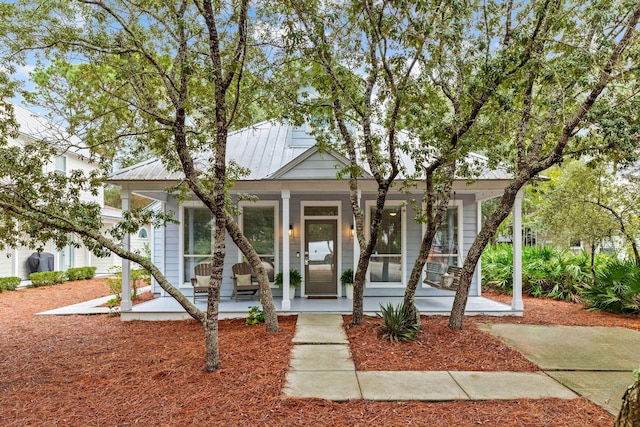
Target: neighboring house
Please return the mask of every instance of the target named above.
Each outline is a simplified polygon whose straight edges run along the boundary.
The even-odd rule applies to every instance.
[[[68,141],[70,148],[60,151],[59,155],[51,159],[47,166],[47,170],[67,175],[73,170],[80,169],[86,172],[93,170],[97,167],[89,162],[87,150],[81,149],[82,143],[77,137],[67,134],[64,129],[48,120],[17,105],[14,105],[14,114],[19,127],[19,134],[17,138],[8,140],[10,145],[24,145],[38,141],[43,141],[55,144],[63,140]],[[47,243],[43,250],[53,255],[53,269],[63,271],[72,267],[97,266],[97,274],[103,275],[108,273],[108,269],[117,264],[119,260],[114,256],[103,258],[98,258],[82,246],[78,248],[70,245],[58,251],[53,243]],[[27,246],[14,249],[0,251],[0,277],[15,276],[28,280],[29,271],[27,265],[27,260],[35,251]],[[122,218],[121,213],[117,213],[104,206],[102,188],[95,196],[86,191],[82,196],[83,200],[98,203],[102,208],[102,217],[105,229],[117,223]]]
[[[353,235],[353,218],[349,196],[348,181],[337,179],[337,171],[348,164],[348,160],[336,152],[320,152],[307,128],[268,121],[229,134],[227,159],[247,168],[251,173],[235,183],[229,194],[236,200],[240,193],[255,195],[259,201],[240,201],[238,223],[263,259],[273,265],[276,272],[284,272],[286,282],[289,268],[301,271],[304,280],[298,294],[304,297],[342,297],[345,291],[339,284],[340,272],[354,267],[360,250]],[[168,172],[159,160],[153,159],[115,172],[108,182],[121,186],[125,192],[135,193],[159,201],[161,211],[173,211],[178,222],[153,230],[151,248],[152,259],[166,277],[186,295],[193,293],[190,281],[196,264],[212,259],[211,244],[214,232],[211,212],[198,200],[180,202],[164,190],[183,177],[181,173]],[[364,292],[365,296],[401,296],[414,263],[425,227],[414,221],[415,213],[408,199],[421,199],[423,183],[416,182],[417,187],[411,196],[397,190],[400,186],[401,177],[388,196],[383,215],[378,245],[371,261]],[[509,181],[509,175],[504,170],[485,170],[471,185],[464,179],[456,180],[446,218],[436,238],[429,263],[460,266],[478,231],[480,201],[500,195]],[[377,184],[370,175],[360,179],[360,206],[365,210],[367,234],[377,194]],[[227,235],[227,248],[221,293],[222,298],[227,298],[232,294],[231,266],[242,260],[243,256]],[[416,296],[451,296],[451,292],[435,289],[421,282]],[[281,298],[283,311],[289,309],[291,296],[286,285],[281,289],[274,289],[274,297]],[[479,296],[481,292],[478,270],[473,277],[470,296]],[[470,155],[468,161],[482,165],[487,160],[477,155]],[[408,172],[412,172],[413,164],[407,156],[403,156],[402,161]],[[153,291],[165,295],[156,285]]]

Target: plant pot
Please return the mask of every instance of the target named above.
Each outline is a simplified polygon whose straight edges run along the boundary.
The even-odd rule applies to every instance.
[[[347,299],[353,300],[353,286],[345,286],[346,295]]]
[[[290,294],[289,292],[290,299],[296,298],[295,297],[296,287],[289,286],[291,287],[289,287],[290,289]]]

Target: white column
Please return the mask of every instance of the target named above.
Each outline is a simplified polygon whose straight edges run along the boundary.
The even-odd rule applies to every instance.
[[[283,260],[283,286],[282,290],[283,294],[282,301],[282,311],[288,311],[291,309],[290,293],[289,287],[290,281],[290,242],[289,236],[290,214],[290,189],[282,189],[282,224],[283,248],[282,252]]]
[[[477,284],[477,292],[478,296],[482,296],[482,280],[481,263],[481,259],[479,259],[476,266]],[[476,202],[477,208],[477,224],[476,237],[482,228],[482,201],[480,200]],[[464,258],[463,261],[464,263]]]
[[[514,203],[513,212],[513,285],[512,310],[523,310],[524,308],[522,297],[522,205],[523,195],[521,190],[517,195]]]
[[[20,274],[19,269],[19,251],[17,248],[13,250],[12,269],[12,275],[14,276],[21,277],[22,279],[22,274]]]
[[[128,259],[122,258],[122,285],[121,296],[122,298],[120,306],[120,311],[131,311],[132,307],[130,285],[130,262]],[[130,210],[130,191],[124,186],[121,191],[122,211],[124,212]],[[123,239],[123,247],[126,251],[130,251],[130,235],[126,234]]]
[[[352,270],[355,275],[357,268],[358,262],[360,255],[360,248],[357,237],[355,218],[355,214],[352,219],[354,228],[353,247],[353,266]],[[361,197],[362,197],[360,188],[357,191],[357,203],[359,208],[361,205]],[[366,214],[365,217],[366,219]]]

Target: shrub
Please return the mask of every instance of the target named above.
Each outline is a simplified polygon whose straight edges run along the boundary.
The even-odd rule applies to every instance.
[[[264,323],[265,320],[263,311],[261,310],[259,306],[250,306],[249,308],[249,312],[247,318],[245,322],[248,325],[254,325],[260,323]]]
[[[592,273],[590,263],[590,257],[584,251],[576,254],[550,246],[538,247],[525,246],[522,253],[523,275],[523,291],[533,296],[567,300],[579,300],[580,290],[585,284],[592,282]],[[513,283],[513,258],[511,245],[495,245],[486,249],[482,258],[482,273],[483,285],[504,293],[511,294]],[[599,255],[596,259],[596,265],[603,265],[609,259],[604,255]]]
[[[31,281],[31,287],[50,286],[56,284],[62,283],[66,280],[66,276],[65,272],[59,271],[51,271],[47,272],[40,272],[32,273],[28,276]]]
[[[88,267],[70,268],[67,271],[67,276],[69,281],[78,280],[84,280],[93,278],[95,275],[96,267],[86,266]]]
[[[417,335],[420,331],[421,326],[412,315],[408,306],[401,302],[396,308],[392,303],[388,303],[386,307],[381,305],[381,313],[376,314],[383,320],[383,325],[381,325],[383,338],[389,339],[391,341],[411,341],[415,340]]]
[[[581,294],[587,307],[592,310],[599,310],[620,313],[640,313],[640,268],[632,261],[622,261],[615,259],[611,259],[606,265],[598,269],[595,278],[592,283],[585,285],[581,291]]]
[[[130,269],[131,297],[132,300],[136,298],[138,293],[138,288],[146,284],[150,283],[150,276],[149,272],[143,269]],[[111,293],[115,295],[118,302],[119,303],[121,299],[122,285],[122,273],[120,267],[115,267],[111,270],[115,272],[113,277],[107,279],[107,284],[109,285]]]
[[[22,278],[18,277],[12,276],[10,277],[0,278],[0,291],[1,293],[4,289],[5,290],[15,291],[20,284]]]

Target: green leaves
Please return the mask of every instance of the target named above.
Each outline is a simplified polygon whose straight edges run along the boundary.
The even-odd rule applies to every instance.
[[[421,329],[420,323],[416,322],[416,318],[408,306],[402,303],[395,307],[390,301],[386,306],[381,305],[381,312],[376,314],[384,321],[381,327],[382,336],[387,339],[393,342],[404,341],[414,341]]]

